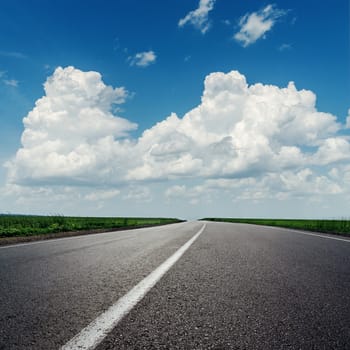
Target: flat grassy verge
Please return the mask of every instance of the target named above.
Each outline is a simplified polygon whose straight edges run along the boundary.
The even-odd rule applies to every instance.
[[[321,232],[341,235],[350,236],[350,220],[310,220],[288,219],[257,219],[235,218],[205,218],[200,220],[224,222],[243,223],[260,225],[273,226],[296,229]]]
[[[0,215],[0,238],[9,237],[26,237],[38,235],[42,235],[61,232],[78,231],[84,231],[105,229],[107,230],[114,229],[140,227],[160,225],[179,222],[182,221],[174,218],[145,218],[123,217],[77,217],[55,216],[37,216],[15,215]]]

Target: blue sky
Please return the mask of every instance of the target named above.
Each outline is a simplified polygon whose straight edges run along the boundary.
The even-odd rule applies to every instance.
[[[59,212],[65,214],[94,215],[174,215],[194,217],[203,215],[244,216],[274,216],[277,210],[279,216],[339,216],[347,214],[347,179],[334,174],[347,174],[347,117],[350,106],[349,29],[349,2],[344,0],[330,1],[282,1],[180,0],[52,1],[11,1],[0,2],[0,114],[2,125],[0,132],[0,161],[8,165],[0,170],[0,180],[5,194],[0,211],[35,213]],[[202,167],[213,164],[213,159],[225,159],[225,155],[216,154],[210,161],[183,149],[176,157],[181,166],[193,170],[179,174],[164,169],[175,160],[168,158],[160,163],[145,156],[157,144],[168,149],[175,145],[163,143],[168,138],[152,128],[174,112],[180,120],[201,103],[205,78],[212,73],[238,71],[246,80],[249,86],[256,84],[286,88],[292,80],[298,91],[311,90],[317,98],[315,110],[337,118],[332,122],[343,125],[336,130],[330,119],[322,127],[330,130],[324,135],[316,128],[308,131],[317,135],[317,140],[299,143],[303,135],[296,133],[293,142],[279,132],[273,136],[262,133],[273,150],[280,154],[281,147],[298,147],[302,154],[299,162],[290,162],[283,168],[261,169],[266,155],[251,154],[252,161],[238,172],[235,165],[225,172],[205,172]],[[29,158],[44,157],[53,159],[49,151],[36,153],[32,146],[21,145],[21,136],[24,131],[23,119],[34,107],[37,100],[47,95],[42,85],[61,66],[63,70],[70,66],[81,72],[99,72],[102,83],[113,88],[124,87],[126,92],[117,105],[110,105],[116,115],[131,123],[121,138],[136,144],[134,157],[144,162],[137,169],[123,163],[114,150],[107,160],[128,169],[129,175],[108,169],[115,179],[94,181],[96,163],[79,171],[85,174],[91,172],[91,179],[84,178],[76,168],[68,168],[64,175],[54,170],[37,175],[34,166],[15,154],[21,148],[27,149]],[[227,114],[228,132],[226,136],[222,130],[208,143],[215,144],[226,137],[231,137],[233,146],[241,144],[232,118]],[[290,179],[301,179],[331,187],[323,193],[318,189],[303,196],[304,183],[290,185]],[[73,207],[54,200],[49,210],[45,203],[56,196],[64,200],[66,192],[75,193],[74,198],[80,198]],[[223,91],[228,88],[220,77],[216,76],[207,90]],[[201,121],[185,135],[194,143],[193,149],[206,142],[194,136]],[[142,134],[148,130],[156,132],[154,144],[143,145]],[[77,147],[77,142],[60,150],[51,151],[67,158]],[[278,176],[283,186],[277,190],[268,185],[271,176]],[[47,140],[59,140],[58,136],[46,128]],[[86,147],[92,137],[78,135]],[[266,104],[271,98],[272,89],[264,92]],[[213,181],[232,181],[226,185],[212,185]],[[208,127],[205,116],[192,117],[202,119],[203,127]],[[327,153],[343,153],[343,157],[332,157]],[[45,123],[28,129],[43,130]],[[185,141],[172,135],[176,145]],[[321,114],[317,118],[299,122],[316,123]],[[243,180],[256,182],[249,185],[237,183]],[[53,80],[58,84],[63,81],[58,75]],[[343,209],[329,205],[334,200]],[[300,213],[300,202],[310,202],[309,206],[303,205]],[[247,105],[251,106],[256,99],[250,98]],[[86,123],[72,118],[71,123]],[[70,70],[70,77],[76,76],[76,71]],[[269,115],[260,115],[269,123]],[[282,108],[280,100],[274,108]],[[90,120],[89,127],[94,128],[94,122]],[[118,150],[126,147],[114,144]],[[232,100],[222,101],[231,106]],[[231,81],[237,81],[237,77],[230,76]],[[47,111],[39,111],[44,118]],[[104,157],[97,153],[94,159]],[[151,169],[153,165],[164,170]],[[302,126],[293,124],[298,131]],[[144,172],[143,176],[130,175]],[[130,127],[135,122],[139,128]],[[61,100],[62,111],[66,108]],[[48,148],[44,141],[42,148]]]

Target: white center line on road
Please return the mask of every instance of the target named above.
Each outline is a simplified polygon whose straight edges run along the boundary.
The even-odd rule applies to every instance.
[[[106,311],[99,316],[67,343],[61,347],[61,350],[91,350],[101,343],[106,336],[118,323],[122,318],[128,314],[131,310],[151,289],[162,277],[181,257],[205,229],[206,225],[205,223],[200,230],[188,241],[163,263],[140,282]]]

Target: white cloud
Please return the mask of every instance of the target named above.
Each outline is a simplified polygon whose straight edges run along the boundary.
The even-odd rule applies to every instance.
[[[129,94],[125,89],[106,86],[97,72],[83,72],[72,67],[56,69],[54,73],[45,83],[45,95],[36,102],[35,106],[24,119],[24,130],[22,136],[22,146],[8,164],[8,186],[25,187],[48,189],[57,188],[48,195],[59,197],[61,188],[64,196],[74,196],[66,188],[74,188],[75,193],[84,193],[77,199],[90,201],[113,199],[124,188],[120,197],[126,201],[147,202],[154,198],[145,183],[159,186],[167,180],[170,189],[163,189],[167,202],[172,198],[181,198],[194,204],[210,200],[211,196],[227,195],[231,198],[260,200],[264,198],[285,199],[295,195],[319,195],[323,192],[330,195],[341,193],[342,179],[334,177],[335,172],[342,174],[341,166],[349,162],[350,144],[346,137],[337,135],[341,127],[334,115],[316,110],[316,95],[310,91],[297,89],[293,82],[282,88],[274,85],[248,84],[245,77],[237,71],[226,73],[216,72],[207,76],[204,83],[204,89],[200,104],[180,118],[174,113],[149,129],[145,130],[139,138],[131,138],[129,131],[136,129],[136,124],[112,114],[113,105],[123,103]],[[350,170],[343,171],[350,174]]]
[[[166,197],[177,198],[195,198],[200,201],[209,194],[213,198],[224,200],[226,196],[235,202],[244,200],[249,201],[260,201],[269,200],[286,201],[295,198],[303,199],[308,198],[314,198],[319,196],[334,195],[340,194],[344,192],[343,187],[330,176],[320,175],[308,168],[304,168],[297,171],[287,170],[276,173],[270,173],[264,174],[255,178],[251,177],[240,179],[211,179],[204,181],[203,185],[197,190],[183,186],[175,186],[169,187],[165,194]]]
[[[346,139],[338,137],[331,137],[323,141],[315,155],[313,157],[313,162],[318,165],[324,165],[344,161],[350,161],[350,144]]]
[[[146,51],[148,52],[144,52],[138,53],[134,56],[129,57],[128,60],[130,65],[133,66],[146,67],[156,62],[157,55],[153,52],[155,51]]]
[[[141,165],[129,170],[127,178],[131,180],[138,180],[189,177],[241,177],[303,166],[311,155],[303,152],[303,147],[317,148],[330,136],[337,132],[340,127],[335,117],[330,114],[318,112],[315,107],[316,97],[311,91],[302,90],[298,91],[292,82],[285,88],[268,85],[257,84],[249,86],[244,76],[234,71],[227,74],[221,73],[213,73],[207,76],[201,104],[189,112],[181,119],[174,114],[143,133],[137,144],[135,149],[139,154],[138,158],[143,160]]]
[[[350,107],[348,110],[348,116],[346,118],[346,128],[350,128]]]
[[[71,187],[62,186],[58,187],[40,186],[24,186],[13,184],[8,184],[1,189],[2,201],[8,205],[9,205],[12,199],[14,202],[16,207],[25,207],[34,208],[38,203],[41,208],[41,212],[47,214],[54,214],[56,213],[61,214],[63,213],[52,209],[58,204],[69,203],[73,203],[82,199],[83,197],[78,189],[75,189]]]
[[[7,85],[13,87],[18,87],[18,83],[19,83],[17,80],[13,79],[4,79],[3,81],[5,85]]]
[[[334,194],[342,192],[341,188],[336,184],[331,181],[328,177],[315,175],[309,168],[305,168],[296,173],[291,171],[286,172],[279,175],[279,179],[283,190],[294,195],[308,196],[310,194]],[[272,181],[276,181],[275,176],[274,176]]]
[[[9,167],[9,178],[10,182],[27,183],[50,183],[59,184],[67,182],[71,183],[87,184],[119,181],[119,164],[122,158],[128,162],[128,155],[123,146],[131,141],[125,139],[129,131],[135,129],[136,125],[125,119],[112,115],[111,110],[114,104],[123,103],[127,97],[127,91],[123,88],[113,88],[104,84],[99,73],[95,72],[83,72],[72,67],[63,68],[58,67],[52,76],[48,78],[44,86],[46,95],[36,101],[35,107],[23,120],[25,128],[21,138],[22,146],[18,151],[14,160],[6,165]],[[109,163],[113,163],[113,167],[105,167]]]
[[[254,43],[259,39],[265,36],[265,32],[266,33],[271,30],[277,20],[281,17],[285,15],[287,11],[278,9],[273,5],[268,5],[264,8],[256,12],[246,14],[240,19],[239,24],[240,30],[234,35],[234,39],[243,45],[244,48]]]
[[[14,87],[18,87],[19,81],[14,79],[9,79],[7,75],[7,71],[0,71],[0,78],[3,84],[7,85],[8,86]]]
[[[49,186],[45,185],[31,186],[25,186],[12,184],[8,184],[1,188],[0,192],[1,204],[0,212],[8,211],[14,213],[22,212],[23,213],[31,213],[51,215],[77,215],[82,216],[89,215],[115,215],[115,208],[118,202],[118,197],[121,192],[119,189],[104,189],[75,186]]]
[[[138,202],[142,203],[143,202],[148,202],[152,201],[152,196],[151,192],[149,188],[144,186],[131,186],[128,190],[126,195],[122,198],[125,200],[129,200]]]
[[[196,205],[202,203],[211,203],[211,196],[212,192],[210,188],[201,185],[193,186],[179,185],[175,185],[170,187],[165,191],[164,195],[168,202],[174,201],[176,202],[185,200],[187,204],[188,203],[192,205]]]
[[[89,201],[104,200],[109,199],[117,197],[120,193],[120,191],[118,190],[98,190],[100,191],[96,191],[86,194],[84,198]]]
[[[178,24],[181,28],[182,27],[186,24],[190,23],[191,24],[197,29],[201,31],[203,35],[204,34],[208,31],[210,27],[210,23],[208,18],[208,14],[212,9],[213,11],[214,5],[216,0],[199,0],[199,4],[197,9],[190,12],[183,18],[179,20]]]
[[[38,100],[35,107],[24,120],[25,129],[22,136],[23,147],[19,149],[14,160],[8,164],[11,182],[38,182],[59,183],[63,181],[82,184],[116,184],[128,181],[138,181],[200,177],[244,177],[267,172],[277,172],[285,169],[302,167],[310,158],[315,163],[328,164],[345,156],[348,145],[347,140],[334,136],[340,127],[333,115],[316,111],[316,97],[311,91],[299,90],[291,83],[285,88],[263,84],[248,85],[244,76],[235,70],[229,73],[213,73],[206,77],[201,105],[188,112],[181,120],[175,113],[146,131],[136,140],[128,138],[128,132],[137,126],[124,119],[113,116],[110,111],[112,103],[122,103],[128,95],[124,88],[113,89],[103,83],[99,74],[95,72],[83,72],[68,66],[68,68],[58,68],[45,84],[46,96]],[[325,154],[333,151],[337,144],[337,158],[331,158]],[[316,149],[313,154],[302,152],[306,146]]]

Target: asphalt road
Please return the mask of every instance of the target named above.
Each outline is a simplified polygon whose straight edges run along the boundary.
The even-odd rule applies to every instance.
[[[207,223],[205,230],[180,259],[112,331],[96,349],[335,349],[350,349],[350,241],[307,235],[290,230],[241,224]],[[62,239],[0,249],[0,349],[58,349],[107,309],[195,235],[203,225],[201,221],[159,227]]]

